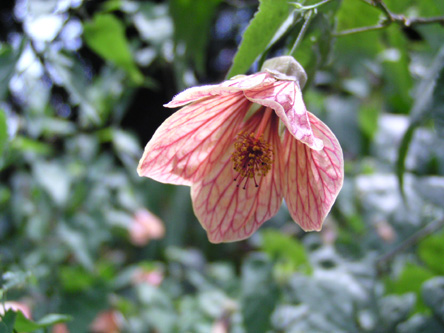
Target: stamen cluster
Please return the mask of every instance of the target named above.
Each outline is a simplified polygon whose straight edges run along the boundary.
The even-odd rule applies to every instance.
[[[259,186],[255,176],[265,176],[270,171],[273,160],[273,152],[268,143],[264,141],[263,136],[256,137],[254,132],[249,134],[241,131],[238,135],[234,144],[235,150],[232,155],[233,169],[238,172],[238,176],[233,180],[237,182],[238,178],[240,184],[246,178],[243,189],[246,189],[246,185],[249,179],[253,179],[257,188]]]

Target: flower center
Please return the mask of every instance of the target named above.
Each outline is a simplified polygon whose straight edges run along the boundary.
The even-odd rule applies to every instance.
[[[233,168],[238,174],[234,180],[234,181],[238,181],[237,188],[245,180],[243,189],[246,189],[246,186],[249,179],[254,179],[255,187],[259,187],[256,177],[259,176],[265,176],[269,171],[273,162],[273,152],[269,144],[265,142],[262,135],[258,136],[253,132],[249,134],[245,132],[240,132],[234,144],[235,150],[231,158],[233,164]]]

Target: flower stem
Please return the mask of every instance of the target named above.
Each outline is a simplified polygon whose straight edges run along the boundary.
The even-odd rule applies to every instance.
[[[311,11],[308,11],[305,17],[305,21],[294,44],[292,48],[289,53],[289,55],[292,55],[295,51],[300,42],[305,34],[308,28],[310,22],[313,16],[313,10],[309,10]]]
[[[383,29],[387,27],[387,25],[385,25],[379,24],[381,25],[370,26],[344,30],[337,32],[333,33],[332,35],[336,37],[355,34],[363,32],[379,30]]]
[[[339,37],[358,33],[383,29],[389,26],[393,23],[398,24],[403,27],[408,27],[416,25],[420,25],[438,23],[444,26],[444,16],[424,17],[417,17],[409,18],[401,14],[397,14],[390,11],[386,4],[385,4],[383,0],[361,0],[365,3],[382,11],[385,17],[380,23],[374,26],[370,26],[362,27],[346,30],[341,31],[333,33],[333,36]]]

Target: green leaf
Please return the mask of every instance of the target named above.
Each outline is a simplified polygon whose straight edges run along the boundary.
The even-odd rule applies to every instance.
[[[364,59],[374,58],[382,48],[380,40],[381,31],[368,32],[343,36],[337,38],[335,45],[335,60],[339,63],[349,68],[358,69],[363,68],[363,63]],[[341,31],[351,29],[368,26],[372,26],[378,23],[381,13],[379,10],[367,4],[363,1],[346,0],[341,2],[341,6],[338,11],[336,16],[337,22],[337,31]]]
[[[295,298],[298,303],[308,307],[307,314],[299,319],[303,323],[307,322],[311,327],[296,327],[291,331],[300,332],[358,332],[354,318],[355,314],[355,301],[353,287],[345,283],[336,282],[342,280],[344,275],[332,272],[329,278],[310,277],[297,274],[293,276],[290,282],[287,296]]]
[[[291,263],[292,270],[298,270],[307,273],[311,273],[311,268],[304,246],[296,239],[275,230],[270,229],[262,231],[262,249],[273,258],[283,259],[284,260]]]
[[[331,47],[331,30],[332,28],[326,15],[324,14],[317,14],[310,23],[305,36],[291,55],[300,63],[307,73],[308,79],[307,85],[312,80],[317,69],[326,63],[330,53]]]
[[[6,145],[7,145],[8,138],[7,119],[4,110],[0,109],[0,158],[2,155],[4,150]]]
[[[394,331],[397,324],[406,320],[413,309],[415,304],[415,297],[412,293],[408,293],[402,296],[396,295],[390,295],[383,298],[379,300],[378,306],[382,315],[381,318],[381,327],[387,328],[387,331]]]
[[[337,14],[337,30],[339,31],[373,25],[377,24],[380,18],[381,11],[369,5],[362,1],[346,0],[341,2],[341,6]]]
[[[36,161],[33,167],[33,174],[35,178],[39,184],[48,194],[56,205],[61,207],[65,205],[70,197],[71,179],[70,174],[66,170],[65,166],[55,162],[46,162]]]
[[[94,16],[93,20],[84,24],[84,38],[87,45],[100,56],[127,71],[130,76],[135,83],[140,84],[143,82],[143,76],[135,64],[131,54],[129,46],[125,34],[125,29],[121,21],[111,14],[98,14]]]
[[[8,310],[3,316],[0,316],[0,333],[12,333],[15,331],[13,331],[17,315],[17,313],[12,310]],[[0,306],[3,310],[3,305],[0,304]]]
[[[443,321],[444,319],[444,277],[440,276],[429,280],[423,284],[422,289],[422,294],[424,301],[432,310],[436,317]]]
[[[231,67],[226,77],[230,78],[236,75],[245,73],[250,67],[258,56],[265,50],[284,21],[288,18],[290,7],[287,0],[260,0],[259,8],[254,17],[251,21],[244,34],[243,39],[235,56]]]
[[[400,275],[395,281],[391,280],[386,281],[386,289],[387,293],[404,294],[410,292],[415,293],[417,298],[416,307],[416,312],[423,312],[427,310],[427,308],[424,304],[422,300],[420,292],[422,284],[426,281],[435,275],[429,270],[420,266],[411,263],[407,263]]]
[[[439,234],[431,235],[420,242],[418,246],[418,252],[419,256],[424,263],[432,270],[438,274],[444,275],[444,266],[443,262],[444,254],[444,232]]]
[[[170,12],[173,18],[174,24],[174,39],[176,47],[181,42],[185,43],[185,54],[187,58],[191,59],[194,63],[198,72],[203,73],[205,66],[205,61],[206,49],[210,35],[211,26],[213,22],[214,13],[217,6],[221,0],[172,0],[170,3]]]
[[[72,320],[71,316],[59,314],[49,314],[45,316],[36,322],[29,319],[24,316],[22,312],[18,311],[17,313],[17,317],[14,328],[19,332],[30,332],[34,331],[38,329],[44,328],[60,323],[66,322]]]
[[[380,111],[380,107],[371,103],[362,106],[359,110],[358,120],[361,131],[370,139],[372,139],[378,129],[378,120]]]
[[[266,332],[270,326],[270,316],[278,300],[278,289],[273,279],[272,272],[273,267],[271,262],[265,258],[257,255],[248,258],[242,267],[242,293],[241,297],[242,307],[242,312],[247,333],[255,333]]]
[[[414,132],[418,126],[418,123],[411,123],[407,129],[401,141],[398,151],[398,155],[396,163],[396,175],[397,175],[400,192],[403,198],[405,197],[404,188],[405,161],[408,153],[409,147],[413,137]]]
[[[30,139],[23,136],[17,136],[11,143],[12,148],[21,152],[27,152],[34,153],[40,155],[49,155],[53,152],[53,148],[51,145]]]
[[[63,266],[60,270],[60,276],[61,280],[64,290],[72,293],[82,291],[92,287],[92,285],[96,282],[96,278],[89,272],[84,268],[80,266]]]
[[[390,106],[397,113],[408,113],[412,105],[412,98],[410,94],[413,85],[413,81],[409,71],[409,57],[407,53],[408,45],[407,40],[400,27],[396,25],[392,25],[391,27],[387,28],[385,32],[391,48],[382,53],[384,56],[383,68],[384,86],[385,95]]]
[[[1,277],[2,281],[2,291],[4,292],[16,288],[14,289],[19,289],[30,283],[32,283],[33,279],[33,275],[28,270],[27,272],[21,271],[5,271],[7,272],[2,273]]]
[[[1,77],[0,84],[0,100],[4,100],[8,92],[9,88],[9,82],[14,74],[15,70],[15,66],[20,57],[21,53],[25,44],[24,39],[23,39],[18,49],[14,50],[8,45],[4,44],[0,44],[0,79]]]
[[[398,149],[398,156],[396,166],[396,173],[398,180],[400,192],[404,198],[403,177],[405,170],[405,162],[409,148],[415,129],[432,115],[440,114],[442,112],[434,112],[434,99],[440,101],[442,97],[436,97],[438,96],[442,96],[441,86],[440,81],[444,79],[444,47],[442,47],[435,58],[427,73],[416,89],[415,103],[410,113],[410,123],[408,128],[401,141],[401,143]],[[437,107],[441,110],[442,104]]]

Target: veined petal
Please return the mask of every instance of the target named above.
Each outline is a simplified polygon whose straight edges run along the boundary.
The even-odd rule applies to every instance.
[[[315,136],[323,141],[324,147],[321,151],[313,150],[306,145],[296,140],[287,133],[284,136],[281,160],[282,166],[285,173],[283,177],[284,195],[285,200],[290,213],[295,222],[299,224],[305,231],[315,230],[319,231],[326,216],[330,210],[342,186],[344,174],[343,167],[343,157],[342,150],[337,139],[327,126],[311,113],[307,113]]]
[[[199,176],[209,154],[219,154],[225,140],[232,140],[222,134],[241,121],[251,103],[243,97],[242,93],[232,94],[232,95],[206,99],[186,106],[172,115],[158,128],[146,147],[143,155],[139,163],[138,170],[138,175],[149,177],[160,182],[181,185],[191,185]]]
[[[313,134],[306,108],[302,98],[301,90],[295,81],[278,81],[274,84],[266,86],[261,89],[248,90],[244,92],[245,96],[251,101],[269,107],[275,111],[277,115],[282,121],[294,138],[304,143],[312,149],[318,150],[322,150],[323,146],[322,140],[317,139]]]
[[[275,160],[265,177],[257,176],[256,180],[260,186],[256,188],[253,179],[249,179],[245,191],[243,187],[245,179],[241,182],[239,188],[234,180],[238,175],[233,169],[231,158],[234,151],[234,139],[239,130],[254,132],[259,124],[262,114],[257,114],[248,120],[244,127],[229,127],[223,134],[221,142],[221,149],[210,154],[203,173],[203,177],[193,184],[191,190],[194,211],[203,228],[207,231],[209,240],[214,243],[229,242],[247,238],[267,220],[276,214],[282,204],[282,191],[279,155],[280,138],[277,132],[277,117],[272,118],[264,133],[264,140],[273,147]],[[240,125],[243,119],[238,119]]]
[[[179,107],[204,98],[217,95],[226,95],[249,89],[270,85],[276,81],[270,74],[262,72],[246,76],[238,76],[232,79],[216,85],[206,85],[187,89],[175,96],[172,101],[163,106],[173,108]]]

